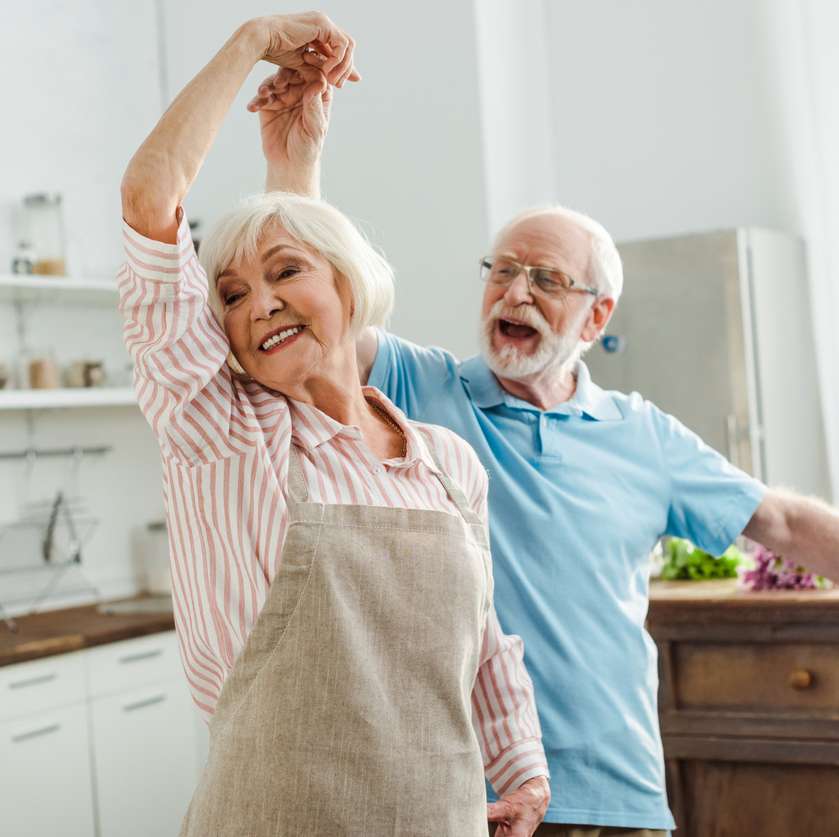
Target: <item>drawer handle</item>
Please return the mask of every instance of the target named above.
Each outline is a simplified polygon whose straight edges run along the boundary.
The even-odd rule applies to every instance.
[[[161,648],[152,650],[125,655],[119,658],[119,663],[123,664],[126,663],[132,663],[150,659],[161,656],[163,652]]]
[[[131,703],[127,704],[123,706],[123,711],[127,712],[134,711],[153,705],[161,703],[166,700],[166,694],[159,694],[154,696]]]
[[[58,723],[53,723],[42,727],[17,734],[12,736],[12,741],[16,743],[49,734],[58,731],[61,725]]]
[[[17,689],[46,683],[54,680],[58,677],[54,672],[49,674],[39,675],[28,679],[11,682],[9,684],[9,689]]]
[[[788,683],[791,688],[798,690],[802,690],[810,688],[814,681],[814,677],[812,673],[805,669],[800,669],[792,672],[789,676]]]

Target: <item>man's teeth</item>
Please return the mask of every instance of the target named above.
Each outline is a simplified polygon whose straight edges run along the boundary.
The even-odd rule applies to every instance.
[[[290,337],[298,333],[302,330],[302,327],[294,327],[282,331],[269,338],[261,346],[262,350],[269,350]]]

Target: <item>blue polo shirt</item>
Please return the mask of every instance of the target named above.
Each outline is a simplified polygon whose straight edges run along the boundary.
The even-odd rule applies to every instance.
[[[471,443],[489,473],[489,499],[496,609],[504,631],[523,637],[527,666],[534,683],[551,775],[552,801],[545,818],[547,822],[657,829],[674,828],[666,797],[662,749],[657,714],[657,649],[644,627],[648,606],[650,552],[661,535],[685,537],[712,554],[721,554],[745,527],[764,495],[765,486],[731,465],[675,419],[638,395],[603,391],[592,382],[585,363],[578,364],[576,395],[551,409],[542,410],[505,392],[480,356],[461,362],[443,350],[423,348],[379,331],[379,348],[369,381],[415,420],[447,426]]]

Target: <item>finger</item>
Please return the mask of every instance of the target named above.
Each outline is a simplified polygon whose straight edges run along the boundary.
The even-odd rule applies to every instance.
[[[512,807],[507,800],[502,799],[492,803],[488,803],[487,808],[487,819],[492,822],[508,822],[512,819],[514,812]]]
[[[328,44],[324,43],[319,40],[315,40],[306,45],[302,50],[302,59],[305,65],[323,70],[324,66],[333,53],[332,49]]]
[[[304,128],[310,136],[321,138],[325,130],[327,120],[322,97],[324,86],[328,87],[325,79],[309,85],[304,92],[302,104],[303,109],[302,114]]]
[[[328,123],[330,117],[333,98],[333,87],[327,84],[321,96],[324,117]]]
[[[247,103],[246,108],[249,112],[256,112],[264,108],[269,103],[269,97],[264,97],[256,96]]]
[[[340,62],[336,66],[334,71],[335,79],[335,85],[340,88],[343,84],[348,74],[352,71],[353,63],[353,56],[355,45],[354,41],[351,37],[346,36],[347,43],[346,48]]]
[[[332,57],[325,62],[323,69],[330,83],[337,85],[345,69],[345,63],[347,54],[351,51],[349,39],[341,33],[336,33],[335,38],[332,43],[334,51]]]

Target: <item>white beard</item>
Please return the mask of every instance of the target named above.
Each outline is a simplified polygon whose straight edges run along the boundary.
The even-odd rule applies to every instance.
[[[506,309],[502,300],[498,300],[482,323],[480,331],[481,352],[488,366],[496,375],[513,380],[521,380],[548,373],[559,373],[565,368],[575,366],[587,345],[574,334],[587,315],[587,310],[582,311],[578,322],[570,323],[566,332],[562,334],[554,333],[541,313],[534,306],[524,306],[514,309]],[[494,349],[492,340],[496,321],[504,318],[505,314],[535,329],[541,336],[536,351],[527,355],[514,346],[506,345],[499,350]]]

